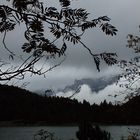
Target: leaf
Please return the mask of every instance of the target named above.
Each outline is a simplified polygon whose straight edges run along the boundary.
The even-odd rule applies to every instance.
[[[84,31],[89,28],[91,28],[96,27],[97,23],[93,21],[91,22],[92,21],[88,21],[84,23],[83,23],[81,27],[81,30]]]
[[[60,51],[61,50],[54,45],[49,43],[45,43],[45,41],[41,46],[40,44],[40,48],[42,48],[42,50],[48,52],[46,53],[55,54],[59,54]]]
[[[12,10],[7,6],[3,6],[5,7],[1,7],[0,10],[0,17],[4,19],[6,19],[8,15],[9,17],[12,13]]]
[[[80,41],[80,36],[77,36],[75,33],[75,35],[67,33],[66,33],[64,37],[64,39],[69,41],[73,43],[74,44],[78,43],[79,39]]]
[[[50,27],[51,30],[49,31],[53,33],[53,34],[56,38],[60,38],[62,33],[60,29],[60,26],[57,24],[52,24],[52,27]]]
[[[38,7],[39,9],[39,1],[37,0],[13,0],[13,4],[12,2],[13,6],[14,7],[20,12],[27,11],[27,9],[28,5],[32,5],[34,7]]]
[[[24,35],[27,40],[30,40],[31,39],[30,32],[28,30],[24,32]]]
[[[9,31],[13,30],[14,29],[16,24],[14,23],[8,22],[10,21],[6,21],[4,22],[0,22],[0,32]]]
[[[99,55],[101,56],[101,58],[109,65],[113,65],[117,63],[116,57],[115,59],[114,57],[118,56],[114,53],[103,53]]]
[[[60,48],[59,57],[63,55],[64,55],[65,52],[67,48],[66,43],[64,42],[61,49]]]
[[[9,56],[9,60],[12,59],[10,60],[14,60],[14,56],[12,54],[10,55]]]
[[[35,32],[43,32],[44,31],[44,27],[42,21],[37,18],[33,19],[32,22],[31,20],[29,24],[31,29]]]
[[[50,7],[49,6],[48,11],[55,11],[58,10],[54,7]]]
[[[30,43],[24,43],[22,47],[23,51],[23,52],[30,53],[33,48]]]
[[[76,18],[85,20],[86,18],[87,20],[87,15],[90,13],[86,13],[88,12],[84,9],[82,8],[78,8],[80,9],[75,9],[73,13]]]
[[[59,13],[55,7],[51,7],[47,8],[46,6],[45,11],[45,15],[51,18],[53,18],[51,17],[59,19],[60,17]]]
[[[118,31],[115,27],[110,24],[106,23],[102,23],[100,27],[101,27],[102,31],[106,33],[106,35],[113,35],[111,36],[116,35],[117,30]]]
[[[92,57],[94,58],[94,61],[96,65],[97,70],[100,72],[100,58],[97,56]]]
[[[106,21],[110,21],[110,18],[106,16],[102,16],[104,17],[100,17],[101,20]]]
[[[70,4],[70,0],[59,0],[60,3],[62,7],[68,7]]]
[[[66,19],[64,22],[65,27],[68,27],[73,26],[77,23],[73,20]]]

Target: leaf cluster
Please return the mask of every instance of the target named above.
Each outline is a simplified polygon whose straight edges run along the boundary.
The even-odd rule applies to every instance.
[[[111,20],[106,16],[100,17],[91,21],[88,21],[88,14],[86,10],[81,8],[77,9],[73,9],[67,6],[71,5],[69,0],[61,0],[59,1],[62,6],[62,8],[59,12],[55,7],[44,7],[42,3],[37,0],[33,1],[34,0],[24,0],[22,1],[16,0],[13,1],[13,6],[15,9],[10,8],[6,6],[1,6],[0,9],[1,12],[0,17],[2,22],[0,24],[0,30],[1,32],[14,30],[16,24],[22,22],[24,22],[26,26],[25,37],[26,38],[28,42],[24,44],[22,48],[24,52],[30,53],[31,52],[37,51],[38,53],[38,48],[41,55],[45,50],[48,53],[52,53],[56,54],[57,53],[62,55],[65,53],[62,54],[62,50],[55,46],[54,43],[49,42],[47,38],[44,37],[44,22],[45,22],[50,25],[49,30],[50,28],[50,33],[51,33],[58,39],[62,37],[64,43],[66,39],[68,41],[69,41],[75,44],[79,42],[81,34],[76,33],[76,28],[80,28],[83,33],[86,29],[96,27],[98,23],[99,25],[100,23],[100,28],[108,35],[116,35],[117,29],[113,26],[107,23],[101,23],[104,22],[108,22]],[[35,12],[37,11],[33,10],[38,8],[41,12]],[[31,6],[30,11],[28,8],[30,4]],[[66,42],[65,45],[66,47]]]
[[[12,2],[14,8],[15,8],[18,10],[16,11],[23,12],[28,10],[28,6],[32,5],[30,6],[35,7],[41,7],[39,5],[39,1],[37,0],[13,0],[13,4]]]
[[[111,19],[106,16],[102,16],[104,17],[100,17],[91,21],[86,21],[86,22],[82,24],[82,30],[84,31],[86,29],[96,27],[98,25],[100,25],[100,28],[103,29],[101,30],[107,34],[105,35],[113,35],[111,36],[116,35],[117,29],[115,27],[108,23],[110,20]],[[103,23],[104,22],[106,23]]]
[[[136,53],[140,53],[140,37],[139,36],[131,35],[133,34],[128,34],[127,39],[128,37],[127,44],[128,42],[127,47],[132,48],[135,52]]]
[[[12,19],[8,18],[9,16],[10,18],[12,10],[10,8],[6,7],[1,7],[0,10],[0,32],[9,31],[13,30],[14,29],[16,24],[15,23]]]
[[[114,26],[110,24],[110,20],[107,16],[103,16],[96,19],[90,20],[88,18],[89,13],[83,8],[78,8],[74,9],[70,7],[71,0],[59,0],[60,6],[61,4],[61,9],[59,10],[55,7],[44,6],[44,4],[38,0],[13,0],[11,6],[0,5],[0,33],[6,32],[11,31],[15,29],[17,24],[21,25],[21,23],[25,25],[24,36],[26,41],[21,47],[23,51],[29,54],[34,57],[35,62],[39,61],[42,57],[46,57],[53,56],[53,58],[64,56],[68,47],[66,42],[70,42],[74,44],[80,43],[84,48],[88,50],[93,57],[96,65],[99,72],[100,68],[100,60],[104,60],[108,65],[112,65],[117,62],[116,58],[116,54],[109,53],[93,54],[89,48],[81,42],[81,37],[85,32],[88,28],[94,28],[98,26],[106,35],[110,35],[112,36],[117,34],[117,30]],[[3,42],[6,49],[10,53],[10,57],[14,59],[12,51],[7,48],[4,41]],[[59,46],[56,46],[55,43],[58,39],[63,44]],[[52,35],[51,40],[47,37],[50,33]],[[34,65],[36,63],[30,63],[30,65]],[[4,37],[3,41],[5,39],[5,35]]]
[[[101,59],[105,61],[107,65],[111,66],[117,63],[117,59],[114,57],[117,57],[117,54],[115,53],[107,53],[106,52],[96,55],[93,56],[94,60],[94,61],[96,65],[97,70],[100,71],[100,61]]]
[[[70,5],[70,0],[59,0],[59,1],[62,6],[62,7],[66,7]]]
[[[120,87],[124,87],[126,89],[125,94],[127,93],[127,95],[125,99],[129,99],[139,95],[140,93],[140,89],[139,85],[140,79],[140,55],[139,57],[140,49],[140,38],[139,36],[131,35],[133,34],[128,34],[127,39],[127,43],[129,43],[125,46],[132,49],[133,49],[136,54],[138,54],[138,56],[134,56],[134,58],[128,61],[124,60],[121,60],[119,64],[119,65],[122,70],[122,72],[119,77],[118,82]]]

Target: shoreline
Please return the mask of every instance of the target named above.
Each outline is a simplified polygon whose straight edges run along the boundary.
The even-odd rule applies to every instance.
[[[49,126],[54,127],[52,126],[57,127],[55,126],[63,127],[68,126],[75,127],[77,126],[78,128],[79,123],[51,123],[38,121],[36,122],[30,122],[14,121],[0,121],[0,127],[36,127],[45,126]],[[134,123],[111,123],[113,122],[109,123],[99,123],[95,122],[91,124],[94,124],[92,125],[107,126],[140,126],[140,123],[136,123],[138,124]]]

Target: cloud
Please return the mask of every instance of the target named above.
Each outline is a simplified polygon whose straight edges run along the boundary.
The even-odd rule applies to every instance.
[[[95,18],[106,15],[111,18],[111,24],[117,27],[118,31],[117,36],[111,37],[104,34],[99,28],[89,29],[82,38],[83,43],[85,43],[94,53],[107,52],[115,52],[118,54],[118,58],[121,59],[132,58],[134,54],[130,50],[125,47],[127,43],[126,36],[130,33],[138,33],[139,18],[140,18],[139,14],[139,10],[140,0],[119,0],[115,1],[109,0],[104,1],[102,0],[87,0],[89,1],[81,0],[73,0],[71,7],[74,8],[79,8],[81,7],[86,9],[91,14],[90,19]],[[114,74],[118,73],[119,69],[117,66],[109,67],[103,63],[102,63],[101,67],[101,71],[102,72],[98,73],[94,62],[92,57],[90,56],[88,52],[83,46],[79,44],[73,45],[72,43],[68,43],[67,58],[65,62],[59,67],[46,74],[46,79],[39,76],[35,76],[31,77],[27,76],[23,82],[26,81],[30,82],[30,84],[27,88],[33,91],[40,89],[53,88],[63,87],[72,83],[75,79],[90,78],[99,78],[105,76],[110,76]],[[10,48],[10,50],[13,50],[19,54],[22,54],[21,46],[25,40],[24,39],[24,26],[16,26],[16,30],[7,33],[6,43]],[[58,1],[46,0],[48,1],[42,0],[48,6],[55,6],[60,8],[60,5]],[[4,53],[0,49],[0,57],[5,59],[8,55]],[[1,0],[0,4],[3,4],[7,1]],[[58,41],[55,45],[59,45],[62,43]],[[2,38],[0,35],[0,42],[2,42]],[[55,62],[51,61],[52,65]],[[17,65],[17,60],[15,60]],[[60,60],[55,60],[56,62]],[[106,92],[112,87],[109,88]],[[27,54],[24,55],[27,56]],[[90,98],[90,93],[89,96]]]
[[[122,95],[118,92],[122,90],[124,89],[122,89],[118,86],[115,84],[113,84],[106,87],[106,88],[102,90],[97,93],[96,92],[92,92],[89,86],[87,85],[82,85],[81,88],[80,92],[76,94],[75,94],[73,98],[77,99],[78,101],[83,102],[83,100],[85,100],[89,102],[90,102],[90,104],[96,103],[99,104],[105,100],[108,102],[112,101],[110,102],[114,103],[119,102],[117,101],[123,102],[124,96],[125,95]],[[74,93],[74,91],[70,91],[66,93],[61,92],[57,94],[58,96],[69,97]],[[116,96],[117,95],[119,96]]]
[[[58,67],[54,69],[46,74],[46,78],[39,76],[36,75],[31,77],[30,76],[26,76],[25,80],[23,81],[27,81],[31,83],[26,87],[30,90],[35,91],[40,89],[44,89],[51,88],[55,90],[62,88],[62,90],[65,86],[73,84],[75,80],[76,79],[81,80],[79,79],[87,78],[94,79],[98,79],[102,77],[104,77],[108,78],[112,76],[118,75],[118,74],[120,71],[118,67],[117,66],[107,67],[105,68],[107,69],[101,69],[101,72],[98,72],[95,68],[91,69],[87,67],[83,67],[79,68],[70,66],[64,66],[63,63],[61,67],[61,65]]]

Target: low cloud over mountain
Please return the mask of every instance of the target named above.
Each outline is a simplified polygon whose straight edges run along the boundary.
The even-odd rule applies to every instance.
[[[71,91],[76,91],[77,89],[83,85],[88,85],[92,92],[97,92],[97,93],[101,90],[105,89],[108,85],[112,85],[113,83],[117,81],[117,76],[112,76],[114,77],[107,78],[91,79],[87,78],[79,80],[75,80],[73,84],[71,85],[66,86],[64,89],[60,89],[56,92],[61,92],[65,93]]]
[[[109,103],[109,101],[115,102],[117,100],[119,101],[123,99],[120,95],[118,98],[118,99],[113,97],[118,93],[115,93],[122,89],[117,85],[116,84],[118,77],[116,74],[115,76],[107,77],[89,79],[91,78],[84,78],[80,80],[75,80],[73,84],[65,86],[65,87],[60,89],[56,89],[54,92],[53,89],[46,89],[38,91],[37,93],[42,94],[46,94],[46,96],[52,96],[57,95],[55,96],[71,97],[77,99],[77,100],[82,102],[84,100],[89,101],[91,104],[96,103],[98,104],[99,103],[106,99]],[[48,90],[50,90],[53,92],[48,92]]]
[[[120,95],[120,93],[119,92],[124,89],[121,89],[118,84],[117,86],[116,83],[118,76],[114,76],[106,78],[91,79],[87,79],[75,80],[74,84],[67,86],[63,89],[59,90],[59,93],[58,91],[57,96],[69,97],[70,98],[74,99],[74,98],[78,100],[79,101],[83,102],[83,100],[85,100],[91,103],[91,104],[95,103],[99,104],[103,101],[106,100],[108,102],[112,101],[111,102],[116,104],[116,102],[118,102],[123,101],[124,97],[125,96]]]

